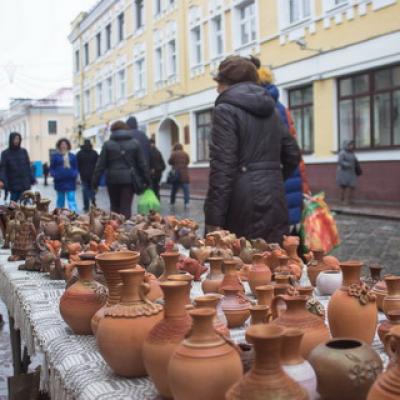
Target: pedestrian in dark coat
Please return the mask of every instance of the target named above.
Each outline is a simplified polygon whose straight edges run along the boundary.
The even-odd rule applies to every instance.
[[[148,167],[145,161],[142,149],[137,140],[134,139],[128,125],[121,121],[117,121],[111,127],[111,135],[109,140],[104,144],[99,158],[97,162],[92,181],[93,189],[97,190],[101,176],[105,171],[106,177],[106,182],[110,199],[111,211],[124,215],[128,219],[130,218],[133,198],[135,193],[134,183],[138,178],[143,182],[144,186],[150,186],[151,182]]]
[[[352,201],[353,194],[357,181],[357,177],[356,168],[358,161],[354,153],[355,144],[353,140],[347,140],[343,142],[342,149],[339,154],[338,165],[336,175],[336,181],[341,190],[341,202],[349,205]]]
[[[71,144],[68,139],[59,139],[56,145],[57,153],[54,154],[51,161],[50,172],[54,180],[54,186],[57,193],[57,208],[64,208],[66,199],[70,210],[76,212],[78,211],[76,200],[76,182],[78,174],[78,168],[76,156],[70,152],[71,148]]]
[[[136,119],[134,116],[130,116],[126,122],[129,128],[134,139],[136,139],[140,145],[144,156],[144,158],[148,166],[150,165],[150,156],[151,152],[150,145],[150,141],[146,134],[142,131],[138,129],[138,124]]]
[[[16,132],[12,132],[9,136],[9,148],[1,153],[0,170],[0,188],[5,188],[11,195],[10,197],[11,201],[19,201],[21,194],[25,191],[30,189],[31,185],[35,183],[35,179],[32,173],[29,156],[27,150],[21,147],[22,138],[20,134]]]
[[[48,164],[47,162],[43,164],[43,168],[44,182],[44,186],[48,186],[48,178],[50,171],[50,169]]]
[[[82,185],[82,189],[84,208],[84,212],[89,212],[90,203],[94,206],[96,206],[95,193],[92,188],[92,180],[97,161],[99,156],[97,152],[93,148],[91,143],[89,139],[85,139],[84,143],[81,147],[81,150],[77,154],[78,168]]]
[[[155,140],[151,138],[150,142],[151,146],[150,151],[150,171],[152,183],[152,189],[158,198],[160,200],[160,185],[162,174],[166,167],[163,157],[161,153],[158,149],[155,144]]]
[[[243,236],[249,239],[262,238],[269,242],[282,242],[283,235],[288,233],[289,227],[288,212],[285,198],[284,179],[291,175],[300,162],[300,150],[295,140],[280,121],[274,101],[258,83],[257,69],[249,60],[239,56],[230,56],[220,64],[218,74],[215,79],[218,83],[219,95],[215,104],[210,145],[210,160],[209,187],[205,204],[205,222],[207,231],[217,228],[227,229],[239,236]]]
[[[175,144],[168,163],[172,166],[176,173],[177,179],[172,183],[170,197],[170,204],[173,205],[175,204],[176,196],[177,191],[182,188],[184,195],[184,204],[186,208],[189,204],[190,198],[189,182],[190,184],[189,170],[190,156],[183,150],[183,146],[179,143]]]

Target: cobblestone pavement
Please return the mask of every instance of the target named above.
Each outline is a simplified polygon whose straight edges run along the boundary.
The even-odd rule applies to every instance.
[[[394,221],[364,217],[359,217],[340,215],[336,217],[342,243],[333,253],[342,260],[349,259],[361,259],[367,266],[371,263],[380,263],[385,269],[385,273],[394,273],[399,274],[398,260],[400,260],[400,221]],[[9,338],[8,321],[4,304],[0,300],[0,311],[3,315],[6,323],[0,333],[0,400],[7,399],[7,377],[12,374],[11,350]],[[188,210],[184,210],[182,198],[178,198],[175,208],[169,206],[167,197],[162,196],[162,214],[175,214],[179,217],[190,217],[200,222],[200,232],[202,233],[204,228],[203,219],[203,200],[192,200]],[[97,198],[99,207],[108,209],[109,203],[106,191],[103,187],[99,190]],[[43,195],[55,201],[55,192],[51,186],[38,185],[37,187]],[[77,195],[79,208],[82,208],[81,194],[79,189]],[[135,203],[132,210],[136,209]]]

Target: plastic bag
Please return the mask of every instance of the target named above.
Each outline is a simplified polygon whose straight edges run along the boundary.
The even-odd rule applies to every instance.
[[[340,240],[335,220],[325,200],[325,193],[320,193],[313,196],[305,196],[302,218],[301,236],[307,251],[314,249],[323,249],[325,253],[329,253],[333,248],[340,244]]]
[[[160,212],[161,208],[160,202],[154,192],[150,189],[146,189],[138,198],[138,203],[137,207],[139,215],[140,214],[147,214],[152,210],[158,212]]]

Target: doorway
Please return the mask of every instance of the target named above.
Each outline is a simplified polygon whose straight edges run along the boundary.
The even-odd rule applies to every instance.
[[[175,121],[171,118],[167,118],[161,122],[158,130],[158,134],[156,138],[156,144],[162,154],[166,164],[168,165],[168,161],[171,155],[172,149],[175,144],[179,142],[179,127]],[[165,181],[169,170],[168,166],[163,175],[162,182]]]

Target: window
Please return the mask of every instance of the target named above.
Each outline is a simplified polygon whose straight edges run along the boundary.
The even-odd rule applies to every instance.
[[[100,57],[102,53],[101,38],[101,32],[99,32],[96,36],[96,45],[97,53],[96,51],[97,57]]]
[[[218,15],[211,20],[211,28],[210,32],[211,36],[211,50],[212,58],[216,58],[222,55],[224,51],[224,40],[223,35],[222,16]]]
[[[48,134],[53,135],[53,134],[57,134],[57,121],[53,120],[49,120],[48,123]]]
[[[176,41],[177,40],[173,39],[167,43],[167,56],[168,60],[167,65],[167,75],[168,77],[172,77],[176,76],[177,72],[177,62],[176,45]]]
[[[79,50],[76,50],[75,53],[75,72],[79,72],[80,68],[80,57]]]
[[[161,46],[155,49],[155,82],[157,83],[161,82],[164,78],[164,67],[163,54],[163,50]]]
[[[124,26],[125,22],[124,13],[122,13],[118,15],[118,41],[120,42],[124,40]]]
[[[196,113],[196,130],[197,152],[197,161],[209,161],[209,145],[212,123],[212,109],[208,110],[202,111]]]
[[[85,66],[89,65],[90,61],[89,54],[89,43],[85,43],[84,46],[84,60]]]
[[[340,145],[346,140],[354,140],[357,148],[378,148],[396,146],[400,146],[400,66],[396,66],[367,72],[343,78],[338,80],[339,104],[339,129]]]
[[[144,26],[144,1],[142,0],[134,0],[135,2],[135,17],[136,31]]]
[[[298,143],[304,152],[308,153],[313,152],[314,145],[313,120],[313,89],[311,85],[300,88],[293,89],[289,91],[289,106],[296,130]]]
[[[257,32],[257,25],[255,9],[255,4],[253,0],[249,3],[247,2],[242,5],[238,6],[237,10],[239,18],[239,29],[240,31],[239,36],[240,40],[239,41],[239,45],[242,46],[249,44],[256,40]]]
[[[90,90],[88,89],[89,90],[85,90],[84,95],[84,105],[83,103],[84,109],[84,114],[86,115],[90,114]]]
[[[161,14],[162,10],[162,0],[154,0],[154,15],[158,15]]]
[[[74,102],[74,113],[76,118],[80,118],[80,95],[75,95]]]
[[[98,109],[102,107],[103,105],[103,91],[102,82],[99,82],[96,86],[96,108]]]
[[[106,49],[107,51],[111,49],[112,45],[112,35],[111,24],[108,24],[106,27]]]
[[[310,17],[311,13],[311,9],[310,0],[289,0],[289,24],[293,24],[300,21]]]
[[[126,96],[126,76],[125,69],[121,69],[123,70],[118,71],[117,76],[117,98],[120,99],[125,98]]]
[[[106,103],[107,105],[112,103],[113,101],[113,82],[112,77],[110,77],[106,79],[106,98],[105,96]]]
[[[201,64],[202,62],[202,47],[201,32],[201,28],[200,26],[196,26],[190,30],[190,35],[191,41],[190,45],[191,55],[191,65],[193,66],[197,66]]]
[[[146,59],[142,58],[136,61],[134,65],[134,74],[135,72],[134,81],[134,86],[135,92],[140,92],[144,91],[146,87],[145,82],[145,60]]]

